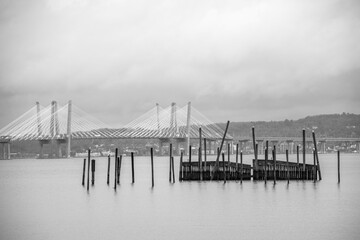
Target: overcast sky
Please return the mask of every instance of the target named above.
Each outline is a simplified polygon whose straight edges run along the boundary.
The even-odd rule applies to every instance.
[[[37,100],[46,107],[53,99],[64,105],[70,98],[75,105],[113,127],[125,124],[154,107],[157,102],[164,108],[174,102],[183,107],[190,100],[193,106],[214,122],[237,121],[298,119],[309,115],[347,112],[360,114],[360,1],[310,0],[252,0],[216,1],[206,0],[152,1],[94,0],[0,0],[0,128],[13,120],[32,107]]]

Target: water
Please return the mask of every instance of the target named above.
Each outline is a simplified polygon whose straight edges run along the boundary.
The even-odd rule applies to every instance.
[[[113,186],[113,165],[111,171],[111,183],[108,187],[106,183],[107,158],[96,158],[96,179],[95,186],[90,188],[89,194],[81,185],[83,159],[60,159],[42,160],[32,159],[0,161],[0,239],[8,240],[15,239],[37,240],[42,239],[183,239],[299,239],[359,239],[360,231],[360,155],[346,154],[341,156],[342,164],[342,172],[341,185],[337,184],[337,164],[335,155],[319,155],[324,179],[318,183],[298,181],[292,181],[288,186],[286,181],[280,181],[274,186],[271,181],[265,186],[264,182],[244,181],[242,185],[238,182],[186,182],[170,184],[168,180],[168,158],[155,157],[155,188],[151,189],[151,174],[149,157],[135,157],[135,184],[131,184],[130,158],[126,157],[123,161],[120,185],[115,193]],[[176,175],[178,179],[178,157],[176,157]],[[246,156],[245,163],[249,163],[251,156]],[[294,161],[295,155],[290,157]]]

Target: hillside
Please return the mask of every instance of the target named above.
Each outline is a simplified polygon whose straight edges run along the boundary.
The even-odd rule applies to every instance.
[[[262,121],[250,122],[230,122],[229,132],[235,139],[245,137],[251,136],[251,130],[252,126],[255,126],[257,136],[268,137],[300,137],[302,129],[304,128],[308,130],[315,130],[319,137],[360,137],[360,114],[355,114],[344,113],[340,114],[331,114],[311,116],[296,120],[273,121],[267,122]],[[225,124],[223,123],[218,125],[225,129]]]

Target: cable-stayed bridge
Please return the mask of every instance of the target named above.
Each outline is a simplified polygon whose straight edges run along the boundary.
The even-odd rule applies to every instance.
[[[166,142],[174,142],[177,149],[180,142],[185,142],[188,150],[190,139],[199,139],[199,128],[201,128],[203,138],[211,142],[222,138],[223,130],[204,116],[189,103],[183,107],[178,108],[175,102],[165,108],[160,107],[158,104],[140,117],[120,128],[114,128],[95,118],[70,102],[60,107],[55,100],[50,105],[43,107],[37,102],[35,106],[7,125],[0,130],[0,142],[3,146],[3,158],[9,158],[10,154],[10,143],[16,141],[39,141],[41,147],[40,156],[41,158],[43,145],[55,142],[60,148],[60,144],[66,144],[67,156],[70,156],[71,148],[71,141],[85,139],[158,139],[161,145]],[[232,140],[231,136],[227,135],[226,140]]]

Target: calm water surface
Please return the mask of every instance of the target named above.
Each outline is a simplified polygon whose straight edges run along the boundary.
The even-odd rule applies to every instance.
[[[360,154],[344,154],[342,156],[341,185],[337,184],[337,174],[336,155],[319,155],[323,178],[321,182],[314,183],[310,181],[292,181],[288,186],[286,181],[280,181],[274,186],[271,181],[266,185],[262,182],[244,181],[242,185],[238,182],[185,182],[172,184],[168,183],[168,158],[162,157],[155,158],[155,188],[151,189],[151,174],[149,157],[135,157],[135,184],[131,184],[130,158],[126,157],[123,161],[121,176],[121,184],[115,193],[113,186],[114,169],[112,159],[110,187],[106,183],[107,158],[96,158],[96,181],[88,193],[81,185],[83,159],[58,159],[44,160],[32,159],[0,161],[0,239],[8,240],[15,239],[37,240],[44,239],[213,239],[360,239]],[[178,178],[178,156],[176,158],[176,178]],[[245,162],[250,162],[251,156],[246,156]],[[291,155],[293,162],[296,156]]]

